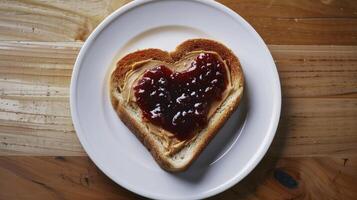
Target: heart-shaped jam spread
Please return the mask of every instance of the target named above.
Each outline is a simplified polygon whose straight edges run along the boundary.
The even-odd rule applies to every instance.
[[[221,100],[223,91],[226,89],[228,81],[227,73],[225,65],[214,53],[209,53],[205,52],[200,54],[194,59],[186,70],[179,72],[175,72],[163,65],[156,66],[146,71],[138,81],[134,88],[134,93],[137,104],[143,113],[143,117],[152,123],[174,133],[176,138],[180,140],[184,140],[192,137],[194,130],[207,124],[207,118],[210,107],[215,102]]]

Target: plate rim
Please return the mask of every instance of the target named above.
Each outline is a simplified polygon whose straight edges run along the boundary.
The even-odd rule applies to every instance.
[[[282,99],[281,92],[281,86],[278,71],[272,56],[265,42],[252,26],[243,18],[237,13],[220,3],[215,1],[195,0],[180,0],[183,1],[193,1],[213,7],[227,14],[231,17],[241,22],[244,27],[252,34],[271,60],[271,64],[275,67],[272,71],[274,79],[273,83],[276,89],[274,96],[275,101],[273,107],[273,111],[275,114],[270,120],[270,124],[267,130],[261,146],[250,160],[241,171],[241,173],[231,178],[225,183],[220,185],[215,188],[203,193],[187,196],[174,197],[161,195],[160,193],[149,193],[139,189],[123,180],[119,180],[115,177],[109,176],[110,173],[108,172],[106,167],[95,159],[95,156],[84,136],[85,134],[82,130],[79,120],[76,103],[77,99],[76,93],[78,76],[82,65],[82,61],[87,51],[97,37],[104,29],[108,25],[115,19],[126,12],[136,7],[152,2],[158,2],[163,0],[139,0],[130,2],[117,9],[103,20],[91,33],[84,43],[76,59],[73,69],[70,86],[70,110],[73,124],[77,136],[87,155],[104,174],[119,185],[130,191],[142,196],[151,198],[160,199],[164,198],[167,199],[196,199],[207,198],[220,193],[230,188],[239,182],[249,174],[260,162],[265,155],[270,146],[275,135],[278,126],[281,113],[281,103]]]

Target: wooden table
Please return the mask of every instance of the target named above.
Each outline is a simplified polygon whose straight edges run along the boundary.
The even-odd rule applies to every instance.
[[[214,197],[216,199],[357,199],[357,1],[353,0],[273,0],[269,1],[257,0],[222,0],[223,3],[237,12],[252,24],[269,46],[278,68],[282,85],[283,101],[281,121],[274,141],[267,155],[254,171],[240,183],[227,191]],[[76,136],[72,123],[69,108],[69,87],[73,64],[78,52],[84,41],[91,32],[106,16],[127,2],[122,0],[82,0],[62,1],[58,0],[18,1],[0,0],[0,199],[138,199],[136,195],[118,186],[108,178],[92,163],[83,150]]]

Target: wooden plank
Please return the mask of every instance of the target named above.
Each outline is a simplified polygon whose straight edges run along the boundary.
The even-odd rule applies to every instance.
[[[283,102],[281,119],[276,136],[271,147],[270,155],[283,156],[287,156],[291,157],[298,156],[341,155],[339,156],[357,155],[357,98],[284,98]]]
[[[268,44],[306,44],[315,45],[320,44],[328,45],[332,44],[339,45],[353,45],[357,44],[357,2],[353,0],[341,0],[337,1],[329,0],[314,1],[306,0],[273,0],[269,1],[261,0],[218,0],[239,14],[251,24]]]
[[[75,134],[70,115],[68,98],[70,78],[74,62],[82,43],[54,43],[50,42],[42,43],[30,42],[32,43],[23,42],[19,43],[15,42],[0,43],[0,127],[1,136],[0,143],[1,154],[29,154],[68,155],[85,155],[85,154]]]
[[[357,47],[347,46],[299,46],[271,45],[270,48],[276,61],[280,75],[284,97],[281,122],[277,136],[272,147],[271,155],[281,154],[285,156],[351,155],[356,153],[357,143],[357,97]],[[79,49],[83,43],[53,42],[0,42],[0,155],[84,155],[84,151],[78,141],[71,120],[69,108],[69,86],[72,67]]]
[[[270,45],[269,48],[272,53],[278,68],[280,78],[282,87],[283,96],[288,97],[350,97],[352,96],[357,97],[357,46],[317,46],[283,45]]]
[[[287,45],[270,45],[269,47],[272,53],[278,68],[283,88],[283,95],[286,97],[307,97],[338,96],[344,97],[357,94],[357,47],[353,46],[321,46]],[[0,91],[2,95],[29,95],[46,96],[49,91],[51,96],[68,96],[68,89],[61,90],[63,87],[68,88],[73,65],[79,49],[83,43],[79,42],[75,43],[65,42],[56,43],[46,42],[0,42],[0,79],[4,84]],[[28,82],[32,82],[36,84],[36,88],[21,90],[24,87],[18,79],[24,79]]]
[[[128,2],[130,0],[118,0],[114,1],[108,0],[103,0],[99,1],[95,0],[72,0],[64,2],[59,0],[52,1],[48,0],[20,1],[21,0],[4,0],[0,2],[0,36],[1,40],[20,40],[43,41],[84,41],[92,31],[103,19],[117,8]]]
[[[316,17],[323,18],[352,18],[356,16],[356,12],[357,6],[356,2],[352,0],[322,0],[318,1],[300,0],[292,0],[288,1],[278,0],[269,1],[261,0],[219,0],[217,1],[229,7],[239,13],[243,12],[245,16],[250,17],[280,17],[284,18],[295,17],[302,18],[307,17],[312,18]]]
[[[96,167],[87,157],[28,157],[0,157],[0,199],[46,199],[50,200],[65,199],[113,199],[133,199],[136,197],[133,194],[115,184],[100,171]]]
[[[352,155],[357,153],[357,137],[356,133],[357,127],[357,99],[343,98],[322,99],[318,98],[287,98],[283,100],[284,102],[281,120],[277,135],[272,146],[271,155],[294,156],[304,156],[308,155],[312,156],[325,155]],[[22,109],[14,108],[10,110],[0,112],[0,155],[83,155],[84,153],[75,135],[71,122],[70,116],[63,117],[51,116],[48,114],[28,114],[20,113]],[[11,116],[11,112],[17,113]],[[20,101],[19,104],[26,104]],[[51,108],[49,110],[45,112],[51,112]]]
[[[331,44],[348,45],[357,44],[357,3],[353,0],[334,1],[328,0],[321,1],[299,0],[293,0],[289,1],[281,0],[268,1],[262,0],[220,0],[220,2],[226,5],[238,13],[248,21],[262,36],[265,41],[269,44]],[[99,1],[93,0],[88,1],[84,0],[78,1],[74,0],[63,2],[58,0],[54,1],[45,0],[43,1],[0,1],[0,36],[1,40],[21,40],[44,41],[81,41],[85,40],[94,28],[109,14],[113,11],[129,1],[130,0],[103,0]]]
[[[250,175],[231,189],[210,199],[329,199],[354,199],[357,194],[354,186],[357,184],[357,171],[356,156],[352,157],[346,157],[288,158],[278,159],[274,157],[266,157]],[[97,169],[93,163],[86,157],[26,157],[0,156],[0,187],[2,191],[8,191],[0,193],[0,199],[88,199],[136,199],[139,197],[118,186]]]
[[[281,159],[270,157],[266,157],[246,178],[231,189],[223,193],[216,196],[211,199],[243,199],[252,200],[265,199],[269,200],[284,199],[328,199],[335,200],[340,199],[351,200],[355,199],[357,192],[354,188],[357,180],[357,171],[356,156],[351,157],[338,157],[334,158],[328,157],[306,158],[285,158]]]

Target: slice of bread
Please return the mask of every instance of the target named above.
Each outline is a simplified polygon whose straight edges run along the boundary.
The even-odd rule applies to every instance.
[[[172,52],[168,52],[158,49],[150,49],[140,50],[129,54],[119,60],[116,67],[111,76],[110,89],[112,104],[119,117],[126,125],[149,150],[159,165],[164,169],[171,172],[182,171],[188,168],[191,164],[208,144],[229,117],[237,107],[243,94],[243,89],[244,81],[242,69],[238,59],[233,52],[222,44],[212,40],[204,39],[192,39],[182,43]],[[159,127],[152,124],[142,116],[142,111],[135,103],[135,99],[130,99],[130,93],[134,86],[130,78],[133,73],[140,73],[134,70],[141,67],[140,63],[147,61],[162,63],[172,64],[176,63],[192,52],[214,52],[219,55],[229,72],[230,79],[228,84],[229,90],[225,98],[221,100],[211,116],[209,116],[207,126],[195,131],[195,136],[187,141],[180,141],[176,139],[173,134]],[[150,65],[143,65],[144,70],[150,69]]]

